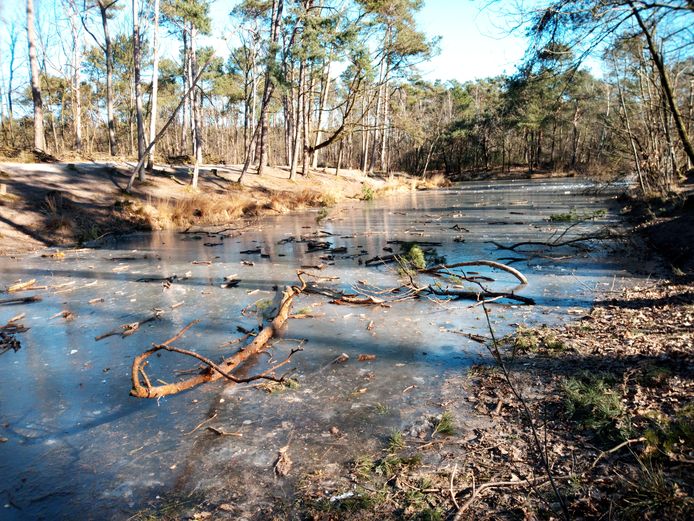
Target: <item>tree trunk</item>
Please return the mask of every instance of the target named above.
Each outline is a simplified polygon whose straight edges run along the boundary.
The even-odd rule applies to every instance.
[[[73,41],[72,60],[72,81],[73,103],[72,110],[73,114],[74,138],[74,144],[76,152],[81,152],[83,147],[82,126],[81,80],[81,46],[80,35],[77,21],[78,9],[74,0],[70,0],[69,5],[70,12],[69,17]]]
[[[36,39],[34,13],[34,4],[33,0],[27,0],[27,34],[29,58],[30,62],[31,84],[32,97],[34,110],[34,148],[43,151],[46,149],[44,132],[43,113],[43,105],[41,93],[39,69],[36,48]]]
[[[200,106],[202,99],[199,86],[192,90],[193,132],[194,151],[195,161],[192,181],[191,182],[192,188],[197,188],[199,172],[199,167],[203,160],[202,146],[203,147],[201,116],[201,108]],[[190,33],[190,70],[192,78],[196,78],[198,74],[197,67],[197,57],[196,42],[197,28],[191,24]]]
[[[113,67],[112,44],[111,38],[108,26],[108,15],[107,10],[114,3],[106,3],[106,0],[98,0],[98,4],[101,16],[104,35],[104,51],[106,63],[106,94],[108,135],[109,143],[109,154],[114,157],[117,153],[117,146],[113,102]]]
[[[694,148],[691,142],[675,99],[673,91],[664,65],[662,56],[657,49],[650,32],[646,26],[639,12],[636,8],[631,0],[629,0],[629,4],[638,23],[646,38],[648,48],[654,63],[657,69],[666,99],[672,113],[675,124],[686,154],[690,162],[694,163]]]
[[[331,62],[329,57],[325,69],[325,76],[323,84],[323,89],[318,112],[316,127],[317,134],[314,146],[320,143],[322,139],[322,134],[323,114],[327,104],[331,80],[330,76]],[[314,170],[318,168],[319,151],[317,150],[313,152],[312,163],[312,167]]]
[[[152,85],[150,116],[149,137],[150,144],[154,140],[156,133],[158,110],[158,77],[159,55],[159,22],[160,0],[154,0],[154,16],[153,39],[153,62]],[[152,146],[149,153],[148,158],[147,169],[151,171],[153,168],[154,160],[155,146]]]
[[[270,48],[266,70],[265,81],[259,125],[260,127],[259,150],[258,175],[262,175],[263,169],[268,163],[269,131],[269,117],[268,110],[272,95],[274,85],[272,72],[277,52],[276,48],[279,35],[279,30],[282,17],[283,7],[283,0],[273,0],[272,6],[270,38]]]
[[[292,149],[290,165],[290,179],[294,180],[296,176],[298,162],[298,158],[300,151],[300,130],[302,127],[301,117],[302,113],[305,70],[304,64],[302,60],[299,69],[299,75],[295,108],[293,120],[294,126],[292,138]]]
[[[139,4],[138,0],[132,0],[133,32],[133,49],[134,81],[135,106],[136,114],[137,138],[137,151],[138,163],[143,158],[145,147],[145,141],[141,86],[141,60],[139,14]],[[141,183],[145,180],[145,169],[141,168],[139,172],[139,179]]]

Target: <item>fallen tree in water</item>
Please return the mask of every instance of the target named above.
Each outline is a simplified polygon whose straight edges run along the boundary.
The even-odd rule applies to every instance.
[[[318,284],[319,281],[336,281],[337,277],[321,277],[301,270],[297,271],[298,285],[278,289],[276,310],[271,320],[254,336],[253,340],[234,354],[218,363],[193,351],[174,346],[199,320],[192,321],[175,335],[161,344],[157,344],[135,357],[131,370],[132,387],[130,395],[140,398],[158,398],[191,389],[205,383],[225,379],[234,383],[245,383],[261,379],[282,382],[286,381],[286,376],[275,377],[276,370],[288,364],[292,356],[303,348],[294,348],[285,360],[254,376],[242,378],[234,374],[241,364],[270,347],[270,342],[284,330],[288,319],[292,317],[291,310],[295,299],[302,294],[314,294],[329,297],[331,303],[341,305],[363,305],[389,307],[395,303],[422,296],[455,299],[469,299],[478,301],[506,299],[530,305],[534,304],[534,299],[517,295],[512,292],[500,292],[487,290],[479,282],[472,280],[480,289],[470,290],[458,285],[445,286],[437,282],[429,284],[418,284],[413,280],[416,274],[433,277],[455,277],[467,280],[464,273],[458,274],[452,270],[472,266],[482,265],[509,272],[525,285],[527,278],[517,270],[493,261],[481,260],[448,265],[440,264],[431,268],[422,268],[413,273],[408,271],[405,265],[401,263],[402,273],[409,280],[398,287],[382,289],[371,287],[364,284],[353,287],[354,293]],[[163,350],[194,358],[206,366],[192,377],[177,382],[154,385],[145,370],[149,357]],[[307,282],[306,277],[312,277],[316,282]],[[122,334],[121,330],[115,330],[112,334]]]

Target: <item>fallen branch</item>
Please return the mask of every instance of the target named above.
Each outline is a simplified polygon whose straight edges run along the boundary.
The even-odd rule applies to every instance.
[[[18,304],[38,302],[42,300],[40,296],[32,296],[28,297],[22,297],[3,299],[0,300],[0,305],[13,305]]]
[[[298,271],[297,275],[301,283],[301,286],[289,286],[277,293],[280,300],[277,313],[273,320],[256,335],[252,342],[230,357],[217,364],[197,353],[172,346],[172,344],[184,335],[197,321],[191,322],[173,337],[162,344],[154,346],[136,357],[133,362],[131,374],[132,378],[132,388],[130,394],[140,398],[157,398],[181,392],[198,386],[204,383],[211,382],[224,378],[236,383],[247,382],[259,379],[267,379],[275,381],[283,381],[284,377],[278,378],[268,375],[287,363],[293,354],[301,349],[293,349],[286,360],[274,366],[267,371],[249,378],[238,378],[231,374],[241,363],[266,349],[269,341],[280,333],[288,319],[294,298],[302,293],[306,287],[306,283],[302,276],[304,272]],[[195,376],[175,383],[170,383],[154,386],[146,379],[143,383],[140,378],[145,376],[144,367],[148,358],[153,354],[162,350],[166,350],[193,357],[199,360],[208,366]]]
[[[95,337],[95,341],[99,341],[105,338],[112,336],[119,335],[124,338],[133,334],[144,324],[158,319],[164,314],[163,310],[158,309],[154,311],[153,315],[142,320],[131,323],[123,324],[118,328],[97,336]]]
[[[528,284],[527,278],[519,271],[514,268],[498,262],[489,260],[478,260],[474,261],[462,262],[448,265],[442,264],[429,268],[423,270],[419,270],[420,273],[439,274],[444,271],[462,267],[479,266],[486,266],[510,273],[515,277],[523,284]]]
[[[624,236],[610,234],[609,230],[590,235],[585,235],[562,241],[561,240],[547,241],[524,241],[509,245],[504,245],[494,241],[486,241],[489,243],[494,245],[499,249],[515,251],[518,248],[522,246],[542,246],[550,248],[557,248],[567,246],[579,249],[588,249],[588,247],[581,243],[595,240],[616,239]],[[559,238],[563,237],[563,233]]]
[[[453,288],[437,288],[433,286],[429,286],[427,291],[437,296],[449,296],[459,300],[473,300],[480,301],[490,299],[498,299],[500,298],[517,301],[527,305],[535,305],[535,300],[531,298],[515,294],[511,292],[498,292],[483,290],[476,291],[470,290],[461,290]]]
[[[29,281],[23,282],[18,283],[11,285],[7,288],[7,292],[10,293],[17,292],[29,289],[36,283],[36,279],[30,279]]]
[[[549,481],[548,477],[541,477],[528,480],[504,481],[491,482],[483,484],[478,487],[474,488],[472,495],[458,510],[454,518],[454,521],[460,521],[465,512],[484,491],[494,488],[524,486],[537,486]],[[554,479],[568,479],[569,475],[564,477]]]

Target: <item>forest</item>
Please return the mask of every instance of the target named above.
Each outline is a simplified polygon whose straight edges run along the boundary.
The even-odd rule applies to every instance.
[[[149,169],[154,159],[191,164],[241,164],[261,174],[266,165],[289,165],[291,178],[317,167],[358,169],[366,173],[404,172],[423,177],[434,170],[456,178],[473,171],[509,172],[514,170],[576,172],[605,177],[636,173],[644,193],[667,193],[691,166],[694,155],[690,138],[694,108],[691,43],[691,5],[683,1],[664,4],[626,1],[555,2],[520,13],[530,44],[525,59],[514,74],[465,82],[422,80],[416,68],[437,52],[437,39],[418,30],[414,18],[422,0],[284,1],[247,0],[233,7],[229,15],[236,33],[225,40],[231,51],[226,61],[198,41],[212,30],[208,3],[203,0],[166,0],[146,2],[62,0],[37,19],[31,1],[27,5],[28,32],[17,22],[5,24],[10,35],[2,52],[8,73],[1,80],[2,115],[0,141],[5,157],[33,148],[59,157],[142,158],[147,149]],[[584,67],[588,55],[599,61],[599,70]],[[166,56],[160,46],[179,46]],[[25,44],[29,40],[28,76]],[[46,19],[57,15],[58,24]]]

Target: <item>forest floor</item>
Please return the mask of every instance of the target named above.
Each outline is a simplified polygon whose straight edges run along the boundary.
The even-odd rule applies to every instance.
[[[131,195],[124,192],[133,166],[125,162],[80,162],[74,163],[0,163],[0,184],[5,185],[6,192],[0,194],[0,255],[30,251],[49,246],[87,243],[107,234],[160,229],[185,229],[191,226],[205,226],[229,224],[243,218],[315,207],[329,207],[346,198],[369,199],[387,192],[432,188],[445,182],[441,176],[432,176],[426,183],[400,174],[391,179],[363,175],[360,171],[342,170],[337,177],[333,171],[311,170],[306,177],[299,175],[295,181],[290,182],[288,168],[267,168],[262,178],[250,171],[242,186],[238,183],[241,168],[237,166],[206,166],[201,168],[198,190],[190,188],[190,168],[157,165],[144,183],[136,183]]]

